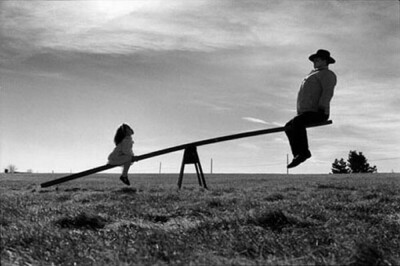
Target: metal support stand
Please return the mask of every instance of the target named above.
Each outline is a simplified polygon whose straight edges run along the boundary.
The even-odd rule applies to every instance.
[[[179,177],[178,184],[179,189],[181,188],[183,179],[185,165],[188,164],[194,164],[198,178],[199,186],[203,187],[208,190],[206,183],[201,165],[197,151],[197,147],[195,146],[190,146],[186,148],[185,147],[182,163]]]

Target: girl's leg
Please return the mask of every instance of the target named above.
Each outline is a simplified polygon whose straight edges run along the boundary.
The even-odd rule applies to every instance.
[[[130,161],[124,164],[123,165],[123,169],[122,174],[120,178],[121,181],[125,184],[129,186],[130,186],[130,183],[128,177],[128,172],[131,164],[132,164]]]
[[[122,176],[126,177],[128,176],[128,172],[130,167],[132,163],[130,161],[128,162],[124,164],[123,163],[123,167]]]

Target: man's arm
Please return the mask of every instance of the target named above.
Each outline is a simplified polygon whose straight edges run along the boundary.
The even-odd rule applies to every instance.
[[[321,96],[319,100],[318,107],[319,110],[324,110],[325,114],[329,115],[329,105],[334,93],[334,88],[337,82],[336,75],[331,71],[324,71],[321,73],[320,80],[319,78],[322,87],[322,91]]]

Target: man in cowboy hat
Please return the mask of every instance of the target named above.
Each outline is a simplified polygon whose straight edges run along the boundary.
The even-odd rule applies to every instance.
[[[316,53],[309,56],[309,60],[313,62],[314,66],[314,70],[303,80],[298,93],[297,104],[297,116],[296,116],[286,124],[285,132],[288,138],[294,158],[287,168],[292,168],[297,166],[312,156],[309,150],[306,129],[307,124],[322,122],[328,120],[330,111],[330,102],[334,92],[334,88],[337,82],[335,73],[328,69],[329,64],[334,64],[335,60],[330,55],[329,51],[320,49]]]

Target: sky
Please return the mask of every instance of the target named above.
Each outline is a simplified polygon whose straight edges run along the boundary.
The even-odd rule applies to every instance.
[[[126,122],[135,130],[133,151],[137,155],[195,141],[254,130],[282,126],[296,114],[296,98],[301,82],[313,67],[308,57],[319,49],[328,49],[337,62],[329,67],[337,74],[338,81],[331,104],[332,125],[308,129],[308,136],[313,157],[289,173],[329,173],[334,159],[347,158],[350,150],[362,151],[371,165],[376,165],[379,172],[400,172],[400,2],[396,0],[351,0],[347,1],[295,0],[214,0],[50,1],[0,1],[0,170],[14,164],[19,171],[70,173],[81,171],[106,164],[108,155],[114,148],[113,137],[119,125]],[[214,173],[286,173],[287,158],[293,159],[286,136],[282,132],[273,134],[218,143],[199,147],[198,152],[205,173],[211,172],[211,159]],[[183,150],[138,162],[132,166],[130,173],[165,173],[179,173]],[[194,166],[188,165],[185,171],[194,172]],[[119,168],[108,172],[120,172]]]

